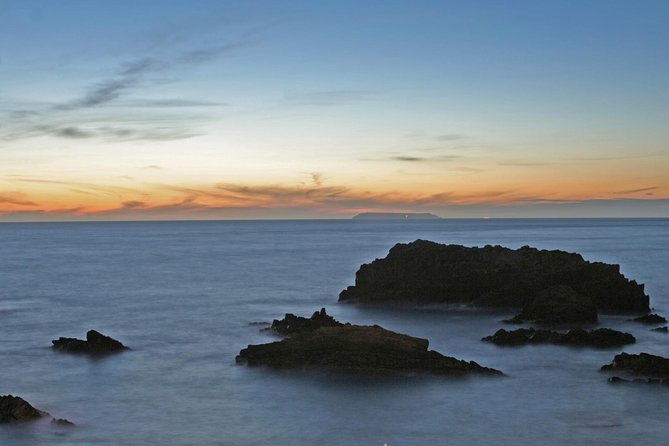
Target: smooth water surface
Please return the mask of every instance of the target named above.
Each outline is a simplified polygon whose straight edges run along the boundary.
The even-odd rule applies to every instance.
[[[471,246],[497,244],[515,248],[524,245],[580,252],[587,259],[620,264],[623,274],[645,284],[653,306],[659,313],[669,314],[669,219],[633,220],[507,220],[154,222],[1,224],[0,231],[0,393],[19,395],[50,414],[75,421],[77,428],[68,429],[39,424],[0,427],[0,445],[384,445],[564,445],[629,445],[639,441],[663,445],[669,435],[669,388],[652,386],[612,386],[598,369],[622,349],[597,350],[550,346],[502,348],[479,341],[503,326],[500,322],[508,313],[447,309],[379,309],[337,304],[338,293],[353,282],[358,265],[386,255],[391,245],[419,238]],[[323,307],[341,321],[380,325],[393,330],[430,339],[431,349],[505,371],[507,378],[367,377],[299,372],[280,372],[236,366],[233,357],[248,344],[274,341],[251,322],[271,321],[289,311],[306,316]],[[58,336],[83,337],[91,327],[117,338],[134,350],[101,359],[55,353],[48,346]],[[669,356],[669,336],[630,322],[624,316],[602,316],[600,325],[632,332],[639,341],[623,350]]]

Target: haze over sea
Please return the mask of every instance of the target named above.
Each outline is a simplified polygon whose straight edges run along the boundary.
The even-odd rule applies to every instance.
[[[620,351],[650,353],[668,356],[669,336],[628,321],[626,316],[600,316],[601,326],[632,332],[638,342],[623,349],[572,348],[552,345],[500,348],[479,339],[496,331],[511,313],[461,309],[385,309],[336,304],[339,291],[352,283],[359,265],[384,256],[392,245],[420,238],[470,246],[497,244],[515,248],[526,245],[581,253],[586,259],[620,264],[623,274],[644,284],[656,312],[669,314],[669,219],[482,220],[408,221],[232,221],[200,222],[16,223],[0,225],[0,394],[20,395],[39,408],[78,424],[72,430],[43,424],[0,427],[0,445],[384,445],[513,445],[517,444],[586,445],[664,444],[669,433],[669,388],[657,386],[612,386],[598,369]],[[245,345],[275,340],[251,322],[271,321],[289,311],[305,316],[323,307],[340,321],[375,325],[429,339],[431,349],[502,370],[508,378],[366,377],[300,372],[281,372],[237,366],[233,358]],[[96,329],[122,341],[134,350],[102,359],[59,354],[49,348],[51,340],[60,336],[83,337],[88,329]]]

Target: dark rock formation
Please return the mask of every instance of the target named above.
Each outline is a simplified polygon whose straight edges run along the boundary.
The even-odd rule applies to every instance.
[[[52,418],[51,423],[53,425],[65,427],[73,427],[76,425],[75,424],[65,419],[60,419]]]
[[[521,313],[512,319],[504,322],[517,323],[521,323],[525,321],[531,321],[544,324],[587,323],[594,323],[598,321],[597,309],[590,298],[579,294],[570,287],[565,285],[559,285],[540,292],[537,298],[527,304],[523,309]]]
[[[602,366],[601,371],[625,371],[639,375],[644,375],[650,377],[660,377],[669,378],[669,358],[653,355],[647,353],[633,354],[622,353],[615,356],[613,362],[610,364]]]
[[[85,341],[81,339],[60,337],[58,340],[52,340],[53,348],[61,351],[71,353],[81,353],[97,355],[114,353],[129,349],[120,342],[110,337],[104,335],[94,330],[91,330],[87,332]]]
[[[632,319],[632,321],[647,324],[657,324],[666,323],[667,319],[657,314],[648,314]]]
[[[356,275],[355,285],[341,292],[339,300],[345,302],[435,304],[463,303],[476,306],[525,308],[529,311],[536,311],[539,319],[550,320],[545,300],[555,296],[561,296],[559,321],[568,322],[573,316],[579,321],[592,320],[592,304],[597,310],[614,313],[633,312],[648,312],[650,299],[644,292],[644,286],[626,278],[620,273],[618,265],[585,261],[580,254],[535,249],[526,246],[516,250],[497,246],[473,248],[456,245],[445,245],[417,239],[413,243],[395,245],[386,257],[361,266]]]
[[[58,419],[54,418],[48,413],[35,408],[26,401],[18,396],[8,395],[2,395],[0,398],[0,424],[7,423],[14,423],[36,421],[45,418],[51,418],[51,424],[54,425],[71,427],[75,424],[65,419]]]
[[[617,376],[613,376],[608,379],[608,383],[615,384],[652,384],[656,385],[658,384],[665,385],[669,385],[669,378],[663,378],[665,379],[657,378],[637,378],[632,380],[623,378]]]
[[[502,375],[499,371],[481,366],[474,362],[468,362],[445,356],[433,351],[428,351],[428,340],[397,333],[375,326],[364,326],[346,325],[334,327],[324,327],[313,331],[300,333],[277,342],[259,345],[251,345],[241,350],[236,359],[237,363],[253,366],[268,366],[274,368],[298,368],[369,373],[404,373],[425,372],[452,375],[477,374]]]
[[[30,405],[27,401],[19,397],[11,395],[2,395],[0,398],[0,423],[12,423],[17,422],[34,421],[50,414],[39,410]]]
[[[650,330],[653,331],[664,333],[669,333],[669,327],[665,326],[661,327],[658,327]]]
[[[314,312],[311,318],[300,317],[290,313],[286,313],[284,319],[280,320],[274,320],[271,326],[265,329],[266,330],[275,332],[282,335],[292,335],[312,331],[322,327],[335,327],[345,325],[335,320],[332,316],[326,314],[325,308],[323,308],[319,311]]]
[[[502,329],[498,330],[494,335],[482,338],[482,341],[493,343],[497,345],[508,346],[516,346],[528,344],[554,344],[578,346],[605,347],[611,347],[620,346],[636,342],[636,339],[631,334],[605,328],[588,331],[581,329],[573,329],[565,333],[547,330],[539,330],[522,328],[517,330],[509,331]]]

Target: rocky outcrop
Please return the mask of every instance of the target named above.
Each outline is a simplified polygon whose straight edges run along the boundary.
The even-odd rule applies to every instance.
[[[657,328],[651,329],[651,331],[654,331],[662,333],[669,333],[669,327],[665,326],[661,327],[659,327]]]
[[[51,419],[51,424],[57,426],[64,426],[71,427],[76,425],[65,419],[58,419],[54,418],[48,413],[35,408],[25,400],[17,396],[9,395],[2,395],[0,398],[0,424],[7,423],[20,423],[24,422],[37,421],[44,418]]]
[[[591,299],[576,292],[571,287],[564,285],[559,285],[540,292],[537,298],[528,303],[523,309],[522,312],[510,320],[504,321],[511,323],[521,323],[527,321],[544,324],[590,323],[596,323],[598,319],[597,309]]]
[[[283,335],[291,335],[313,331],[322,327],[335,327],[345,325],[335,320],[332,316],[327,314],[324,307],[319,311],[314,312],[311,318],[300,317],[290,313],[286,313],[284,318],[280,320],[274,320],[270,327],[263,329]]]
[[[87,332],[85,341],[79,339],[62,337],[52,341],[53,348],[59,351],[70,353],[79,353],[95,355],[100,355],[120,352],[129,349],[120,342],[110,337],[104,335],[94,330],[91,330]]]
[[[9,423],[33,421],[49,416],[49,414],[39,410],[30,405],[27,401],[17,396],[9,395],[2,395],[0,398],[0,423]]]
[[[632,321],[641,323],[646,324],[659,324],[666,323],[667,319],[657,314],[648,314],[632,319]]]
[[[236,359],[237,363],[252,366],[265,366],[276,368],[313,369],[367,373],[409,373],[424,372],[448,375],[482,374],[491,375],[502,375],[499,371],[481,366],[474,362],[469,362],[442,355],[434,351],[428,351],[428,340],[397,333],[375,326],[365,326],[346,325],[333,327],[323,327],[316,330],[300,333],[277,342],[259,345],[251,345],[241,350]]]
[[[545,312],[546,300],[556,296],[562,296],[559,320],[564,322],[592,320],[592,304],[596,310],[617,313],[649,311],[649,298],[644,292],[644,286],[626,278],[620,273],[619,266],[584,260],[581,255],[557,250],[540,250],[526,246],[516,250],[498,246],[486,246],[482,248],[440,244],[423,240],[417,240],[411,243],[395,245],[386,257],[361,266],[356,275],[355,284],[340,293],[340,302],[424,304],[467,304],[475,306],[520,308],[530,312],[522,317],[552,320],[551,316]]]
[[[649,377],[669,378],[669,358],[653,355],[647,353],[633,354],[622,353],[615,356],[611,364],[605,365],[601,367],[601,371],[623,371],[638,375],[643,375]]]
[[[552,344],[578,346],[585,346],[602,348],[609,347],[615,347],[635,343],[636,339],[631,334],[605,328],[588,331],[581,329],[573,329],[565,333],[560,333],[556,331],[521,328],[516,330],[510,331],[500,329],[494,334],[490,336],[482,338],[482,341],[489,342],[503,346],[517,346],[529,344]]]

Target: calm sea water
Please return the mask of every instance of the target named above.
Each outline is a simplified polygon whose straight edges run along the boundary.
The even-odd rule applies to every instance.
[[[384,256],[393,244],[419,238],[471,246],[493,244],[515,247],[524,245],[581,252],[587,259],[621,264],[623,274],[644,283],[655,309],[669,315],[669,220],[459,220],[395,222],[343,221],[75,223],[0,224],[0,394],[19,394],[39,408],[78,423],[72,430],[42,424],[0,427],[0,445],[385,445],[589,445],[665,444],[669,435],[669,387],[609,385],[598,367],[609,362],[620,349],[597,350],[550,346],[501,348],[479,341],[499,328],[505,313],[458,310],[422,310],[374,309],[336,304],[339,291],[353,282],[359,264]],[[234,365],[234,357],[246,344],[274,341],[250,322],[269,321],[290,312],[306,315],[324,306],[339,320],[380,326],[429,339],[434,350],[505,371],[509,378],[369,378],[301,372],[277,372]],[[50,340],[62,336],[82,337],[92,327],[119,339],[134,349],[130,352],[102,359],[57,354],[50,349]],[[632,332],[639,342],[623,350],[669,356],[669,335],[650,331],[619,316],[603,316],[601,325]]]

